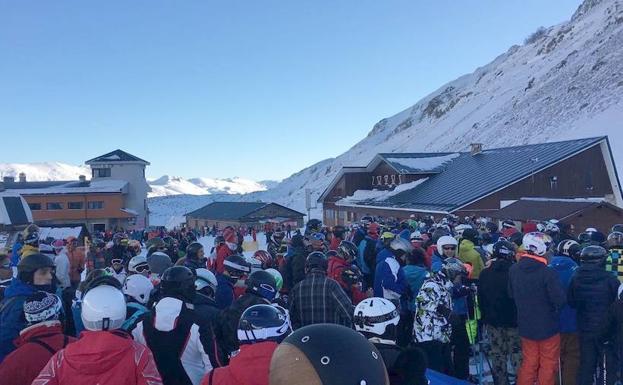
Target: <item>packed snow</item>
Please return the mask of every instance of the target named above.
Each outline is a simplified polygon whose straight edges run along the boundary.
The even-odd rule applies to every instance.
[[[398,158],[392,157],[386,158],[389,162],[398,164],[398,165],[402,166],[405,172],[413,171],[428,172],[436,171],[452,160],[460,155],[459,153],[450,154],[441,156],[422,157],[414,158]]]

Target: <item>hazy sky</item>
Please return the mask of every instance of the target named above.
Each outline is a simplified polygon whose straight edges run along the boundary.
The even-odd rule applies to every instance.
[[[0,162],[58,161],[76,164],[119,147],[151,162],[147,176],[167,174],[188,177],[244,177],[257,180],[283,178],[322,159],[339,155],[365,136],[377,121],[400,111],[447,82],[488,62],[541,26],[549,26],[569,19],[580,0],[403,1],[381,0],[324,1],[204,0],[119,0],[93,1],[0,0],[0,128],[3,143]]]

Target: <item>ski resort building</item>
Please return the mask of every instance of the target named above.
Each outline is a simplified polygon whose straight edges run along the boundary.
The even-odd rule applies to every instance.
[[[211,228],[214,226],[219,229],[229,226],[239,227],[240,226],[247,227],[251,226],[257,229],[263,228],[266,223],[271,223],[277,225],[285,226],[289,225],[293,228],[298,228],[303,227],[304,218],[305,214],[299,212],[276,203],[254,202],[213,202],[201,208],[186,214],[186,223],[187,227],[192,229]]]
[[[101,231],[118,227],[126,229],[142,229],[148,225],[147,194],[150,190],[145,175],[145,167],[151,163],[119,149],[84,162],[91,168],[91,179],[87,180],[85,175],[74,181],[55,181],[35,182],[27,181],[27,176],[22,172],[17,180],[13,177],[4,177],[0,185],[0,191],[23,197],[30,208],[34,222],[40,225],[61,225],[84,224],[89,231]]]
[[[500,210],[522,199],[522,211],[540,204],[544,201],[585,201],[593,203],[605,202],[598,211],[595,206],[585,213],[583,218],[594,225],[623,222],[623,200],[621,187],[608,139],[606,136],[583,139],[500,148],[486,149],[480,144],[472,144],[470,152],[422,153],[381,153],[376,155],[368,165],[357,167],[343,167],[317,201],[323,204],[323,220],[326,225],[347,224],[360,220],[363,216],[378,216],[405,219],[413,215],[417,216],[430,215],[437,217],[446,215],[495,217]]]

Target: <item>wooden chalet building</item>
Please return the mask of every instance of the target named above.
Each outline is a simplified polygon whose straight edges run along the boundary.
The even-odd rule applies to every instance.
[[[303,227],[304,218],[305,214],[299,212],[276,203],[256,202],[213,202],[201,208],[186,214],[186,223],[187,227],[192,229],[209,228],[215,226],[220,229],[229,226],[240,227],[238,226],[262,228],[265,223],[271,223],[284,226],[291,225],[293,229]]]
[[[472,144],[470,152],[377,154],[367,166],[357,167],[344,167],[327,187],[318,200],[323,206],[323,222],[329,226],[355,222],[368,215],[405,219],[413,215],[430,215],[437,217],[452,214],[460,216],[480,216],[491,217],[504,207],[522,198],[565,199],[588,198],[609,203],[611,207],[623,207],[623,198],[617,172],[607,136],[582,139],[490,149],[483,149],[481,144]]]

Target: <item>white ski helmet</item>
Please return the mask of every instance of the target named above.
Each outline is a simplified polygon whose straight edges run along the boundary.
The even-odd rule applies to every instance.
[[[86,329],[91,331],[108,330],[112,330],[120,328],[125,320],[126,316],[126,302],[123,293],[119,290],[111,286],[106,285],[102,285],[89,290],[84,296],[82,301],[81,318]]]
[[[359,332],[368,333],[380,336],[386,335],[388,326],[394,325],[394,333],[395,328],[398,324],[400,317],[395,305],[387,299],[375,297],[362,300],[355,308],[354,313],[354,319],[355,329]]]
[[[130,259],[130,260],[128,264],[128,271],[132,273],[136,273],[138,274],[141,272],[137,271],[137,267],[142,266],[140,265],[148,267],[147,260],[146,256],[144,255],[139,254]]]
[[[146,304],[149,300],[151,291],[155,288],[150,280],[150,279],[140,274],[135,274],[127,277],[124,283],[123,289],[123,293],[128,296],[131,297],[141,304]]]
[[[458,246],[458,242],[454,237],[446,235],[447,236],[441,236],[438,240],[436,246],[437,244],[437,250],[441,255],[443,247],[443,246],[450,245],[457,247]]]
[[[541,256],[545,255],[549,248],[552,242],[552,238],[548,235],[540,232],[531,232],[524,235],[522,242],[523,248],[528,252],[536,255]]]
[[[470,229],[474,227],[471,226],[466,224],[458,224],[454,229],[455,232],[458,237],[462,237],[463,233],[466,229]]]
[[[199,268],[195,270],[196,275],[195,284],[197,291],[201,290],[206,287],[210,287],[215,294],[218,284],[217,280],[215,276],[212,272],[207,269],[203,268]]]

